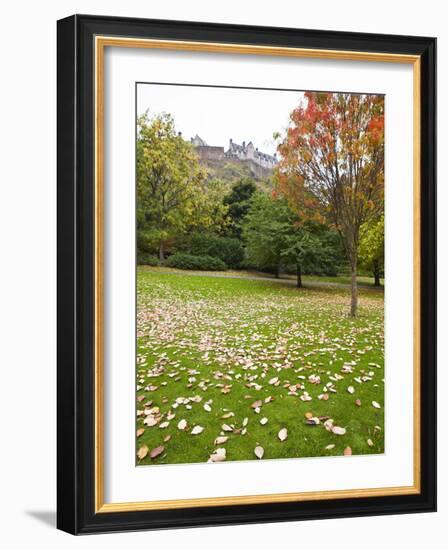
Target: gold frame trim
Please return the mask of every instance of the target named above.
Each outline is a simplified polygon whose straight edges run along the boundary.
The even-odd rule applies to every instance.
[[[421,490],[421,465],[420,380],[421,361],[420,346],[420,273],[421,265],[420,224],[421,217],[420,192],[420,136],[421,104],[420,89],[421,81],[421,56],[413,55],[283,47],[260,46],[245,44],[232,44],[186,41],[126,38],[105,36],[96,36],[94,45],[95,65],[95,287],[95,344],[94,348],[95,356],[95,446],[95,492],[94,503],[95,513],[103,513],[215,506],[307,501],[420,494]],[[243,54],[376,62],[404,63],[413,65],[413,192],[414,203],[413,220],[414,226],[413,305],[414,325],[413,381],[414,457],[413,485],[409,486],[272,494],[118,503],[104,503],[104,386],[104,357],[103,353],[104,339],[103,309],[104,305],[104,113],[104,51],[106,47],[147,48],[169,50]]]

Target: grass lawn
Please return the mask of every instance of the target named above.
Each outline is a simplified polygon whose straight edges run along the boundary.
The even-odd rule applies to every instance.
[[[266,272],[242,270],[234,270],[230,269],[221,272],[217,271],[188,271],[162,266],[150,267],[151,271],[158,273],[174,273],[196,275],[207,275],[216,277],[221,276],[229,278],[251,278],[271,279],[274,281],[279,281],[274,275]],[[333,277],[329,276],[325,276],[303,275],[302,278],[304,286],[308,283],[319,283],[339,285],[350,285],[350,275],[341,275]],[[359,287],[372,287],[375,291],[379,288],[374,286],[374,278],[363,276],[358,276],[357,279]],[[295,275],[281,273],[280,280],[289,281],[295,283],[296,279]],[[381,286],[385,283],[381,278]],[[146,266],[140,269],[147,269]]]
[[[298,289],[286,282],[201,276],[185,273],[163,273],[156,269],[139,268],[137,274],[138,296],[137,331],[137,464],[164,464],[206,462],[218,448],[225,449],[226,460],[258,460],[254,451],[259,445],[264,450],[263,459],[340,455],[349,447],[353,455],[384,453],[384,338],[383,327],[384,299],[383,292],[360,289],[359,316],[355,319],[348,317],[349,290],[345,288],[324,287]],[[287,437],[282,442],[277,435],[286,427]],[[215,444],[216,437],[228,437],[225,442]]]

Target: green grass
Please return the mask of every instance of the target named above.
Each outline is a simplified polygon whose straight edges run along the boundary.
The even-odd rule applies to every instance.
[[[292,284],[257,280],[194,276],[140,268],[138,272],[137,359],[137,427],[146,429],[137,439],[137,449],[146,446],[151,450],[163,444],[164,451],[156,458],[137,459],[137,464],[164,464],[206,462],[217,447],[226,447],[226,460],[257,460],[253,450],[258,444],[264,448],[264,459],[340,455],[350,446],[353,454],[384,453],[384,388],[383,293],[360,289],[359,316],[355,319],[348,317],[349,291],[344,288],[328,287],[297,289]],[[305,412],[316,416],[331,417],[335,425],[347,429],[343,436],[326,430],[323,424],[312,426],[306,424]],[[158,425],[150,427],[143,425],[144,409],[159,407]],[[328,391],[328,401],[318,399],[330,381],[337,393]],[[214,446],[215,437],[224,434],[230,437],[226,443]],[[288,438],[282,442],[276,436],[281,428],[288,428]],[[264,400],[258,415],[250,405],[257,400]],[[341,373],[344,363],[352,363],[353,373]],[[189,423],[186,431],[179,430],[177,425],[183,418]],[[205,429],[198,435],[192,435],[191,430],[197,424]],[[311,384],[309,375],[320,376],[320,384]],[[288,386],[303,384],[292,396]],[[311,402],[300,400],[305,390],[312,398]],[[222,424],[229,424],[234,431],[223,433]],[[268,383],[275,376],[280,380],[276,386]],[[211,413],[204,410],[205,402],[210,402]],[[259,424],[262,417],[269,418],[266,425]],[[381,409],[372,407],[372,401],[379,402]],[[349,385],[355,387],[354,395],[347,391]],[[361,407],[356,406],[355,399],[361,399]],[[247,421],[246,432],[242,428],[245,417]],[[234,413],[230,418],[221,418],[227,413]],[[170,422],[167,428],[159,428],[165,422]],[[183,402],[175,407],[176,399]],[[170,421],[165,417],[176,414]],[[326,445],[335,445],[328,451]],[[264,403],[269,396],[272,402]]]
[[[265,272],[250,270],[235,270],[229,269],[225,271],[201,271],[191,270],[187,271],[175,268],[160,266],[154,267],[144,266],[140,266],[141,270],[149,269],[153,272],[158,273],[174,273],[196,275],[206,275],[221,276],[230,278],[233,277],[255,279],[253,278],[271,279],[278,282],[278,279],[272,274]],[[316,283],[324,283],[329,285],[333,284],[338,285],[350,285],[350,275],[328,276],[303,275],[302,277],[304,285]],[[370,287],[376,290],[382,290],[382,287],[379,288],[374,286],[374,279],[366,276],[358,276],[357,279],[359,287]],[[281,273],[280,280],[294,282],[295,284],[296,279],[296,275]],[[385,283],[381,278],[381,286]]]

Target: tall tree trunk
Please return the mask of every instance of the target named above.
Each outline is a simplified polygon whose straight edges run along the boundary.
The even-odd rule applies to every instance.
[[[355,317],[357,313],[358,299],[358,294],[357,271],[357,260],[356,255],[351,261],[351,299],[350,316]]]
[[[380,287],[380,272],[379,268],[378,263],[379,262],[375,261],[373,266],[374,282],[374,286],[376,287]]]
[[[297,276],[297,285],[295,285],[299,288],[302,288],[303,286],[302,281],[302,277],[301,264],[299,263],[297,263],[297,272],[296,270]]]
[[[163,241],[160,241],[159,248],[159,259],[162,263],[165,259],[164,249],[164,245]]]

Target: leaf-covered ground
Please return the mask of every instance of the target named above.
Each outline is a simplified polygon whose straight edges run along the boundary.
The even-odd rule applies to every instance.
[[[322,287],[298,289],[291,285],[262,280],[238,279],[155,272],[147,268],[140,268],[137,275],[138,293],[137,320],[137,464],[162,464],[340,455],[384,453],[384,343],[383,322],[384,304],[382,291],[360,290],[359,316],[355,319],[348,317],[349,289]]]

